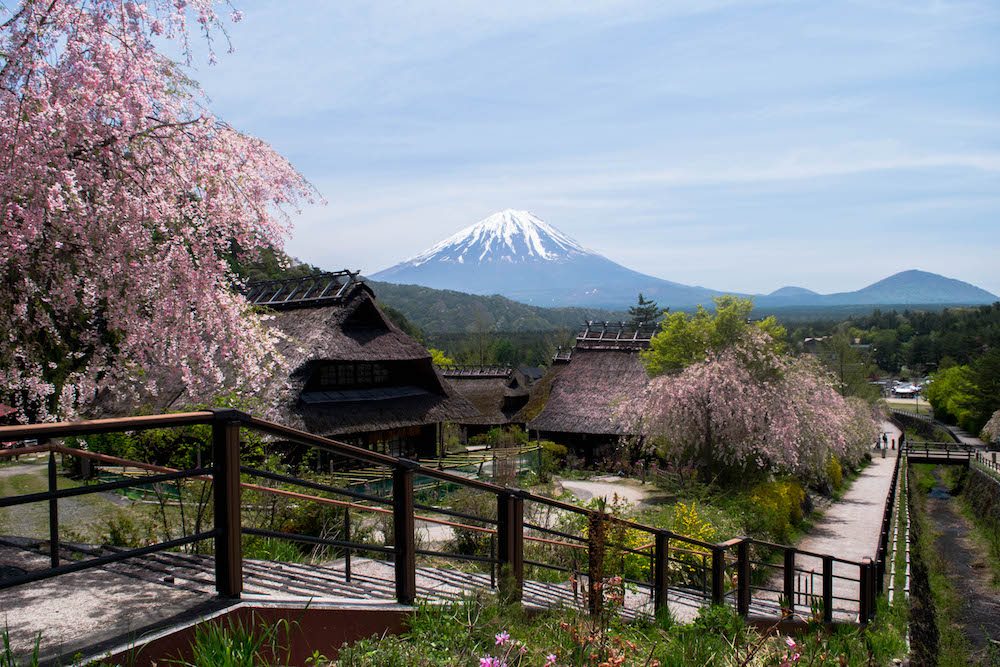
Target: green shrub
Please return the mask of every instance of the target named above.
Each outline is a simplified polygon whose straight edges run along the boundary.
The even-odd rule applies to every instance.
[[[553,474],[564,467],[568,451],[567,447],[551,441],[545,440],[536,443],[542,448],[541,459],[541,467],[538,473],[538,481],[541,483],[546,483],[550,481]]]
[[[497,427],[490,430],[486,433],[474,436],[469,439],[469,445],[476,446],[487,446],[491,448],[516,447],[527,444],[529,440],[529,436],[526,430],[518,427]]]
[[[765,536],[775,541],[786,542],[790,539],[792,528],[803,520],[803,506],[806,498],[804,489],[799,482],[788,480],[762,483],[754,487],[750,494],[750,501],[754,509],[750,515],[752,532],[756,535]]]
[[[841,464],[836,457],[831,456],[828,461],[826,467],[826,473],[827,479],[833,491],[839,491],[843,485],[843,469]]]
[[[449,496],[449,505],[466,514],[482,517],[489,520],[495,520],[497,515],[497,505],[496,496],[471,489],[467,487],[462,487]],[[454,539],[453,546],[455,553],[466,555],[489,556],[491,551],[491,542],[493,538],[492,534],[465,528],[453,528]],[[490,527],[490,523],[470,520],[462,518],[457,522],[467,525],[485,528]]]

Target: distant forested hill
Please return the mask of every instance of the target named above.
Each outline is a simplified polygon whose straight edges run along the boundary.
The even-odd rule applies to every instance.
[[[398,323],[411,323],[427,334],[451,334],[483,332],[517,333],[522,332],[576,331],[584,321],[616,321],[629,318],[624,312],[615,312],[593,308],[566,307],[562,308],[549,308],[527,305],[499,296],[483,296],[411,285],[402,285],[366,280],[389,315]],[[232,263],[238,275],[248,282],[300,277],[323,272],[321,268],[307,264],[283,254],[271,251],[265,253],[255,262]],[[414,336],[423,337],[419,332],[413,331]]]
[[[597,309],[572,307],[548,308],[527,305],[499,296],[480,296],[449,290],[441,290],[411,285],[400,285],[368,280],[379,301],[400,311],[419,328],[429,333],[459,333],[480,331],[512,332],[574,330],[587,320],[612,321],[628,319],[624,313]]]

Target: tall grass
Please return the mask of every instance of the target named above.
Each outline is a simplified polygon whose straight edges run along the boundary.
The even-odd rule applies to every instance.
[[[37,667],[40,663],[40,652],[41,634],[40,632],[36,635],[31,655],[28,657],[26,662],[22,662],[15,654],[10,641],[9,628],[5,625],[2,634],[2,651],[0,651],[0,667]]]
[[[290,651],[291,635],[297,624],[283,619],[275,623],[259,622],[253,613],[248,623],[240,619],[231,619],[225,623],[205,623],[197,627],[194,639],[190,647],[191,661],[181,658],[169,660],[168,664],[184,667],[259,667],[265,665],[290,665]]]

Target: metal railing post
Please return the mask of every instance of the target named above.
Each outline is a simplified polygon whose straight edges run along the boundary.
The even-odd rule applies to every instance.
[[[789,612],[794,613],[795,605],[795,548],[787,547],[784,551],[784,562],[783,566],[784,582],[783,590],[786,604]]]
[[[60,563],[59,548],[59,529],[58,498],[49,498],[49,543],[50,563],[53,568],[58,567]],[[58,487],[57,482],[57,471],[55,453],[50,451],[48,462],[48,491],[52,493],[56,492]]]
[[[588,548],[588,586],[589,590],[588,601],[589,612],[594,615],[600,614],[603,608],[603,581],[606,533],[604,517],[600,513],[594,512],[589,515]]]
[[[416,598],[416,558],[413,483],[415,462],[400,459],[400,465],[393,469],[393,535],[395,582],[397,600],[400,604],[409,605],[413,604]]]
[[[712,547],[712,582],[711,586],[712,596],[712,604],[718,605],[723,603],[725,590],[724,584],[725,562],[725,548],[717,545]]]
[[[343,528],[344,532],[344,542],[349,543],[351,540],[351,532],[350,507],[344,507],[344,524]],[[350,547],[345,547],[344,552],[345,576],[345,581],[350,582],[352,577],[351,564],[351,551]]]
[[[870,620],[872,612],[872,560],[869,558],[863,558],[859,567],[859,586],[860,590],[859,599],[859,623],[865,625]]]
[[[500,571],[499,582],[501,596],[510,601],[520,601],[522,595],[524,578],[523,555],[523,499],[515,492],[505,491],[497,495],[498,541],[498,563]]]
[[[744,617],[748,616],[751,602],[751,583],[750,542],[749,538],[743,538],[737,546],[737,610],[740,615]]]
[[[823,556],[823,563],[822,577],[823,585],[823,618],[824,622],[831,623],[833,620],[833,558],[830,556]]]
[[[653,572],[653,598],[655,612],[668,609],[669,559],[669,540],[670,534],[666,532],[658,532],[655,534]]]
[[[216,589],[221,598],[239,598],[242,590],[241,500],[240,467],[240,422],[224,411],[219,411],[212,425],[215,540],[215,567]]]

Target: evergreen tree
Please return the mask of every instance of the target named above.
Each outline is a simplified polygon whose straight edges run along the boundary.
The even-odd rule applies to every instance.
[[[628,312],[630,316],[629,325],[636,328],[642,323],[654,323],[662,313],[670,309],[660,309],[655,301],[645,299],[643,294],[639,292],[637,305],[630,307]]]

